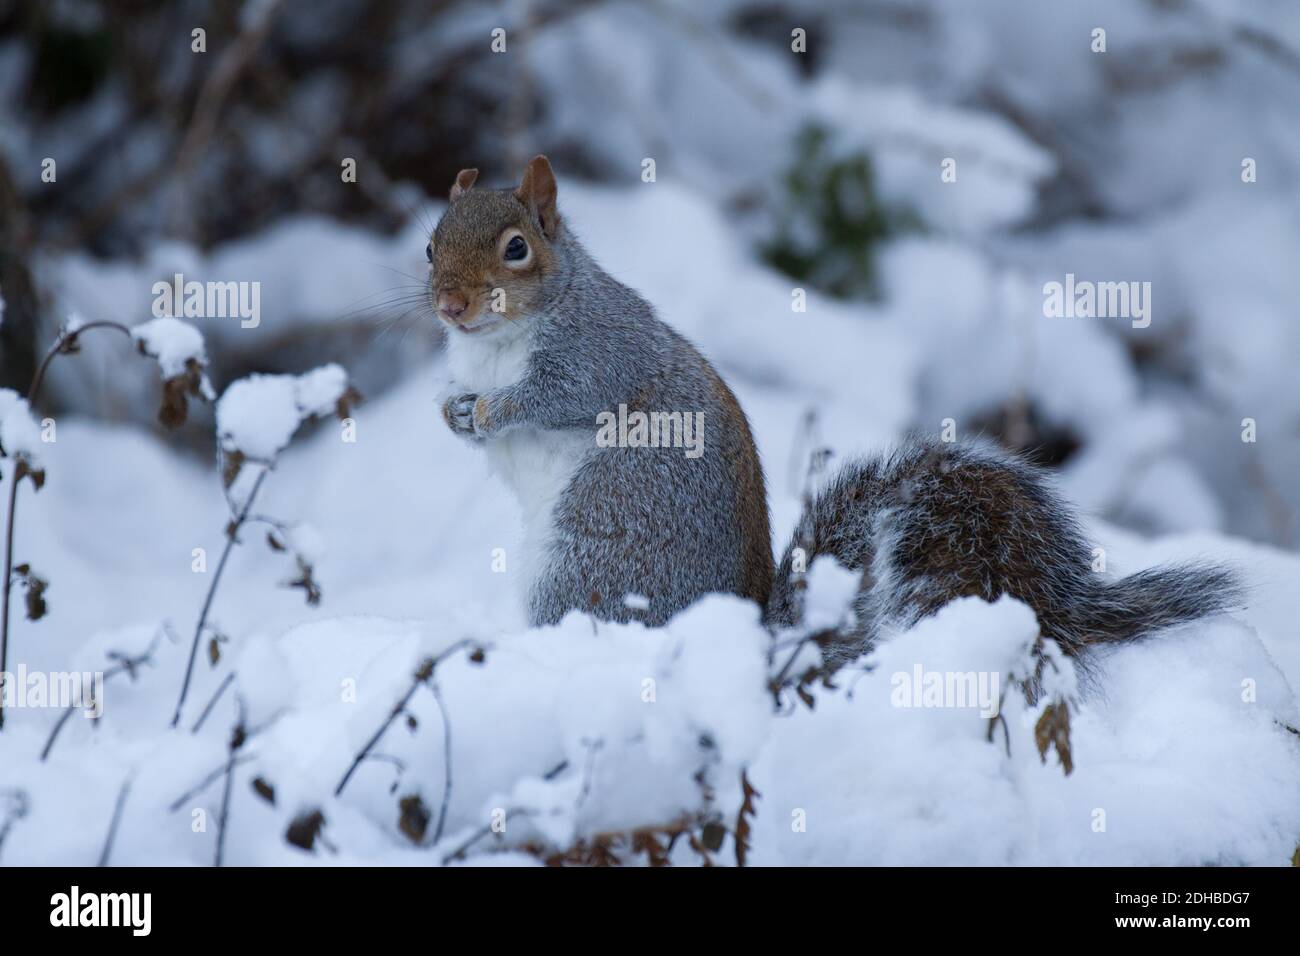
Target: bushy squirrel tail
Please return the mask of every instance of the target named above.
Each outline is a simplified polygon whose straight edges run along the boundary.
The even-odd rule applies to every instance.
[[[1098,582],[1088,599],[1075,603],[1065,624],[1073,634],[1074,642],[1083,646],[1128,642],[1148,633],[1174,625],[1189,622],[1239,606],[1244,602],[1245,592],[1237,574],[1229,568],[1208,564],[1180,564],[1150,568],[1111,582]]]
[[[915,440],[885,455],[851,461],[810,501],[779,566],[764,618],[773,629],[797,625],[803,617],[802,576],[797,572],[824,554],[862,575],[854,607],[854,625],[835,652],[836,659],[850,659],[873,646],[882,623],[909,625],[959,596],[978,596],[989,602],[1006,593],[1034,609],[1044,635],[1054,639],[1067,654],[1076,655],[1093,646],[1121,643],[1244,604],[1245,591],[1232,569],[1205,563],[1172,564],[1109,580],[1092,566],[1093,552],[1075,515],[1039,469],[986,443],[946,444]]]

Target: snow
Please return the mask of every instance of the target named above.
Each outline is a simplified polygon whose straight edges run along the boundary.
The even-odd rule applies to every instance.
[[[332,363],[299,376],[257,374],[234,382],[222,395],[217,406],[217,430],[223,449],[228,452],[239,451],[247,457],[260,461],[270,461],[287,445],[303,421],[332,412],[348,388],[347,374],[341,366]]]
[[[33,417],[28,402],[11,389],[0,389],[0,447],[5,455],[11,458],[24,460],[34,471],[40,468],[42,440],[40,427]]]
[[[604,4],[535,31],[540,143],[579,143],[610,185],[575,183],[559,165],[561,211],[604,267],[641,292],[718,366],[749,416],[765,466],[777,548],[795,525],[810,445],[829,444],[837,460],[953,418],[963,439],[981,415],[1022,400],[1083,443],[1058,476],[1116,576],[1169,561],[1206,558],[1238,566],[1251,590],[1248,608],[1095,655],[1085,670],[1054,656],[1039,704],[1028,706],[1013,684],[1027,673],[1035,622],[1017,601],[960,600],[888,640],[833,682],[774,700],[767,684],[780,667],[801,675],[820,655],[794,635],[773,642],[743,601],[711,596],[658,631],[570,616],[554,628],[527,629],[518,602],[520,515],[479,451],[449,435],[438,416],[438,383],[448,372],[418,295],[427,229],[414,219],[390,236],[300,213],[211,249],[161,240],[133,262],[64,251],[33,263],[37,280],[56,294],[49,315],[145,316],[156,280],[259,282],[264,323],[205,319],[201,338],[164,318],[135,327],[166,377],[205,355],[239,369],[289,335],[309,343],[344,328],[391,389],[357,412],[355,443],[301,424],[335,410],[357,368],[240,378],[227,386],[215,411],[220,448],[274,464],[256,504],[326,590],[319,609],[281,588],[285,558],[266,547],[263,524],[242,528],[208,623],[227,638],[215,667],[202,654],[179,730],[168,729],[190,642],[231,517],[217,474],[132,425],[65,416],[47,446],[18,395],[0,392],[0,440],[10,454],[41,454],[47,486],[22,502],[15,552],[51,579],[46,620],[14,619],[10,659],[39,670],[107,669],[124,653],[154,652],[137,676],[110,680],[103,721],[69,720],[46,762],[39,757],[58,713],[13,710],[0,737],[0,824],[21,787],[25,812],[0,849],[3,863],[84,864],[97,860],[119,786],[132,783],[112,863],[211,864],[221,784],[171,805],[225,760],[232,726],[242,717],[253,732],[234,775],[230,864],[438,864],[504,813],[506,833],[479,840],[460,864],[522,865],[609,830],[671,824],[683,815],[734,823],[742,769],[758,792],[749,854],[752,864],[1286,865],[1300,840],[1300,725],[1294,690],[1300,686],[1300,556],[1241,538],[1296,541],[1300,332],[1287,305],[1300,299],[1295,77],[1237,43],[1240,22],[1300,43],[1300,21],[1276,2],[1248,12],[1215,0],[1193,15],[1117,0],[1066,10],[1006,1],[931,0],[918,18],[841,4],[818,43],[827,71],[805,81],[787,51],[718,29],[742,4],[691,11],[687,39],[672,15],[634,4]],[[869,157],[882,199],[915,209],[926,226],[878,249],[879,302],[841,301],[807,288],[807,312],[790,307],[797,282],[760,264],[752,250],[765,222],[744,200],[771,196],[804,124],[829,123],[836,154]],[[1042,286],[1065,277],[1152,281],[1153,323],[1044,318]],[[80,360],[54,363],[46,388],[69,408],[129,407],[142,383],[86,346]],[[1004,722],[991,727],[979,707],[897,706],[916,673],[997,677]],[[408,78],[493,22],[487,10],[409,36],[397,72]],[[807,572],[809,627],[842,622],[858,577],[823,558]],[[400,800],[417,795],[436,822],[453,771],[442,838],[415,844],[399,829]],[[338,782],[432,656],[448,654],[342,791]],[[1071,770],[1034,740],[1045,707],[1069,705]],[[291,819],[319,807],[331,846],[308,854],[283,840]],[[294,153],[270,122],[248,128],[268,166]],[[405,272],[409,322],[393,337],[373,319],[391,308]],[[325,82],[294,94],[306,112],[337,100]],[[1219,67],[1179,76],[1181,53],[1219,55]],[[234,678],[197,734],[190,727],[229,674]],[[1111,51],[1093,56],[1086,38],[1106,24]],[[1259,160],[1259,183],[1239,180],[1244,155]],[[257,777],[275,786],[274,806],[251,791]],[[657,159],[657,182],[638,180],[644,158]],[[957,182],[939,181],[944,158],[957,159]],[[1242,442],[1245,418],[1258,423],[1259,444]],[[1165,364],[1153,373],[1138,361],[1156,350]],[[791,4],[812,25],[821,5]],[[700,862],[681,840],[672,861]],[[111,109],[84,116],[111,131]]]
[[[763,796],[755,823],[754,862],[807,864],[833,862],[936,865],[1135,864],[1161,865],[1284,864],[1290,857],[1300,816],[1294,796],[1298,782],[1295,738],[1273,720],[1295,721],[1295,701],[1286,681],[1247,625],[1226,621],[1182,629],[1115,653],[1105,663],[1105,687],[1070,715],[1074,771],[1067,777],[1052,754],[1041,762],[1033,741],[1034,712],[1009,692],[1003,714],[1010,728],[1010,756],[1005,755],[999,730],[992,745],[985,738],[986,723],[972,710],[891,707],[889,677],[919,664],[934,671],[1004,671],[1035,630],[1026,609],[1007,600],[991,606],[966,598],[885,645],[874,660],[875,668],[852,684],[852,694],[819,694],[817,711],[802,710],[773,725],[774,737],[749,776]],[[1242,703],[1240,682],[1248,676],[1259,682],[1258,703]],[[791,831],[791,813],[798,808],[807,815],[807,832]],[[1094,830],[1097,810],[1104,811],[1105,830]]]
[[[355,444],[324,430],[289,445],[304,417],[329,412],[348,382],[341,368],[248,377],[228,386],[216,409],[222,447],[276,462],[256,507],[287,526],[288,546],[307,555],[327,595],[319,610],[280,588],[284,563],[250,526],[235,549],[208,622],[229,639],[215,668],[201,656],[180,731],[167,730],[194,625],[229,516],[215,475],[133,428],[66,420],[46,456],[47,488],[24,503],[17,551],[51,578],[49,618],[37,624],[15,619],[10,653],[33,669],[111,667],[108,651],[156,650],[136,679],[111,678],[100,727],[69,720],[46,763],[38,759],[56,714],[11,711],[0,751],[30,803],[2,850],[5,863],[87,863],[97,857],[119,785],[133,779],[113,863],[211,863],[220,783],[170,810],[171,803],[225,762],[230,729],[241,713],[254,733],[236,770],[229,863],[437,863],[507,810],[505,834],[477,841],[465,863],[537,863],[527,845],[555,850],[608,830],[671,823],[685,814],[734,822],[742,767],[760,794],[753,822],[751,863],[1286,863],[1300,831],[1300,756],[1293,733],[1300,653],[1291,623],[1300,613],[1300,558],[1206,532],[1146,541],[1093,522],[1114,575],[1177,558],[1211,557],[1240,565],[1256,593],[1245,613],[1185,627],[1110,654],[1086,675],[1059,675],[1071,707],[1072,773],[1034,746],[1036,716],[1009,687],[1035,629],[1023,605],[963,600],[889,640],[861,668],[809,686],[813,710],[790,694],[776,708],[766,683],[796,648],[785,639],[774,651],[754,609],[733,598],[709,597],[658,631],[570,616],[555,628],[528,630],[515,596],[516,561],[494,572],[493,549],[518,547],[519,516],[479,454],[446,431],[435,411],[441,359],[358,411]],[[803,410],[819,408],[818,432],[842,455],[887,444],[936,393],[913,388],[943,336],[926,331],[926,256],[946,255],[970,275],[954,328],[985,323],[990,305],[1012,294],[981,263],[936,240],[908,241],[891,270],[898,301],[865,310],[810,293],[807,314],[790,313],[788,284],[736,252],[723,219],[684,188],[662,184],[652,191],[567,189],[564,210],[604,264],[652,298],[663,316],[697,341],[728,377],[752,421],[769,476],[776,536],[783,542],[796,518],[804,468]],[[979,709],[892,707],[893,675],[922,669],[999,674],[1007,726],[990,741]],[[1103,427],[1096,401],[1129,401],[1129,380],[1086,326],[1054,326],[1034,334],[1073,335],[1109,389],[1088,391],[1085,376],[1054,366],[1062,411]],[[450,723],[452,786],[442,840],[430,847],[445,785],[442,712],[427,685],[412,695],[413,728],[396,720],[338,798],[333,793],[349,764],[410,687],[421,661],[465,640],[433,674]],[[822,558],[809,570],[809,621],[827,627],[842,620],[857,577]],[[1095,475],[1109,478],[1126,447],[1176,442],[1176,421],[1149,413],[1096,452]],[[328,849],[308,855],[282,839],[291,819],[314,807],[325,813]],[[432,816],[421,847],[399,831],[399,801],[417,794]],[[1195,491],[1158,472],[1146,502],[1168,481],[1170,507],[1196,502]],[[228,673],[237,675],[196,736],[187,731]],[[257,776],[275,786],[274,806],[251,792]],[[194,547],[210,555],[207,575],[189,572]],[[792,673],[817,662],[816,648],[803,645]],[[914,317],[905,335],[886,318],[896,309]],[[928,387],[959,397],[962,385],[934,377]],[[948,369],[959,378],[970,364],[948,352]],[[700,862],[679,840],[673,862]],[[194,832],[194,810],[206,811],[207,829]],[[732,861],[729,836],[714,859]]]
[[[881,193],[887,200],[917,204],[924,220],[945,232],[976,234],[1021,221],[1034,209],[1037,185],[1056,171],[1052,156],[1000,118],[926,101],[916,90],[902,87],[864,88],[833,74],[818,82],[808,95],[816,114],[832,127],[850,118],[840,136],[840,150],[867,149],[874,155]],[[942,188],[930,188],[940,180],[940,160],[954,159],[956,179]]]
[[[154,319],[131,328],[132,339],[143,352],[155,358],[160,366],[162,377],[168,379],[185,374],[188,362],[196,362],[201,367],[207,363],[203,337],[194,326],[173,318],[166,317]]]

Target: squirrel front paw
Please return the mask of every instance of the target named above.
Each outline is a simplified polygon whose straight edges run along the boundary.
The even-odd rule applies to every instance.
[[[451,396],[443,403],[442,414],[449,428],[455,433],[464,437],[478,439],[482,438],[475,426],[475,407],[478,401],[478,395],[470,393]]]

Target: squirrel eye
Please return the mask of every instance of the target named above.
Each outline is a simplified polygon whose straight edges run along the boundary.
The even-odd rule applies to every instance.
[[[508,261],[516,261],[523,260],[528,254],[528,248],[524,239],[520,236],[515,236],[508,243],[504,251],[504,259]]]
[[[432,264],[433,259],[432,254],[432,248],[431,243],[426,245],[426,258],[429,264]]]

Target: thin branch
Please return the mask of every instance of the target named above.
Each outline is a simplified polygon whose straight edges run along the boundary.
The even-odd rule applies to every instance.
[[[2,606],[0,606],[0,690],[8,679],[7,658],[12,580],[14,527],[17,492],[22,474],[20,468],[14,467],[12,473],[8,501],[5,540],[5,556]],[[4,712],[3,695],[0,693],[0,731],[4,725]]]
[[[178,726],[189,688],[200,642],[215,595],[231,552],[238,538],[238,532],[247,518],[258,493],[270,469],[269,465],[264,467],[258,475],[241,511],[227,530],[227,540],[206,596],[202,610],[197,623],[184,679],[171,726]]]
[[[444,866],[453,861],[463,859],[467,851],[487,836],[493,833],[493,823],[489,822],[478,829],[454,850],[443,857],[441,862]],[[534,816],[537,811],[529,809],[512,808],[506,810],[503,823],[516,816]]]
[[[104,672],[103,679],[105,683],[113,677],[123,672],[127,672],[134,676],[135,668],[148,663],[152,663],[154,653],[159,637],[157,635],[143,653],[135,657],[124,656],[118,664]],[[72,703],[65,710],[52,730],[39,758],[43,762],[47,759],[58,737],[71,715],[78,709],[78,705]]]
[[[239,717],[232,731],[228,749],[228,759],[224,771],[225,777],[221,809],[219,817],[214,866],[220,868],[223,864],[225,841],[227,829],[233,783],[233,772],[236,764],[238,752],[244,745],[248,738],[245,730],[246,710],[243,699],[236,697],[239,707]]]
[[[440,711],[443,725],[444,759],[444,784],[441,804],[433,837],[433,843],[437,843],[443,834],[452,791],[452,734],[449,716],[437,682],[432,680],[430,688]]]
[[[22,466],[15,466],[7,503],[3,581],[3,596],[0,602],[0,675],[7,673],[7,656],[10,619],[11,594],[13,581],[13,548],[17,491],[23,472]],[[131,332],[124,324],[108,321],[98,321],[62,331],[37,368],[27,394],[29,408],[34,400],[48,368],[58,354],[70,354],[78,337],[84,332],[98,328],[111,328],[122,332],[130,338]],[[0,730],[4,724],[3,698],[0,698]]]
[[[428,683],[438,664],[452,653],[465,647],[472,646],[476,643],[469,640],[461,640],[454,643],[434,657],[425,659],[414,675],[411,685],[364,747],[355,756],[352,763],[336,787],[335,796],[340,796],[356,769],[367,759],[371,752],[390,727],[405,710],[411,699],[420,686]]]
[[[191,734],[197,734],[203,724],[224,692],[235,681],[236,672],[230,671],[214,693],[191,729]]]
[[[25,791],[16,788],[6,792],[8,797],[9,803],[6,814],[0,825],[0,852],[2,852],[4,844],[14,825],[28,814],[28,797]]]
[[[188,802],[201,793],[214,782],[222,777],[227,771],[227,765],[223,763],[207,775],[203,780],[174,800],[168,807],[168,813],[174,813]],[[251,753],[240,757],[235,762],[235,766],[243,765],[255,759]]]
[[[131,779],[129,775],[120,788],[116,802],[113,816],[103,849],[97,865],[101,867],[107,866],[115,838],[121,819],[124,807],[131,785]]]
[[[129,328],[123,324],[116,322],[103,320],[86,323],[74,329],[65,329],[47,352],[37,369],[28,390],[27,397],[29,405],[33,402],[49,367],[56,356],[62,354],[74,354],[75,342],[84,332],[102,328],[116,330],[124,334],[130,339],[132,334]]]
[[[806,645],[820,637],[824,633],[819,631],[806,634],[799,638],[781,670],[770,680],[769,687],[775,695],[787,685],[787,679],[791,668]]]

